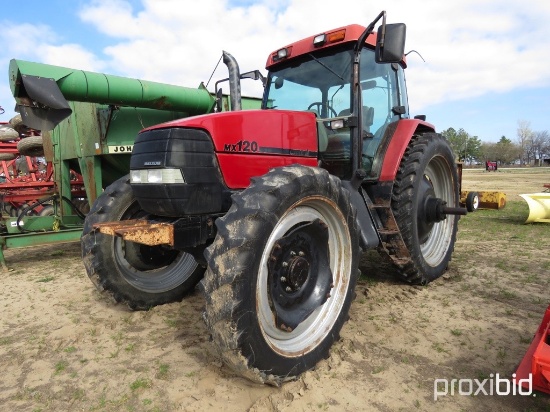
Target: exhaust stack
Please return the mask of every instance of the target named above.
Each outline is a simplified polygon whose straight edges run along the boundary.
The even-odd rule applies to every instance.
[[[231,111],[238,111],[242,110],[241,99],[240,73],[238,64],[236,60],[230,53],[223,51],[223,60],[224,64],[228,67],[229,75],[230,97]]]

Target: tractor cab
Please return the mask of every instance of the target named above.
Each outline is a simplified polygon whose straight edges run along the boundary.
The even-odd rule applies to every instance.
[[[309,111],[316,117],[318,136],[318,155],[321,166],[342,179],[350,179],[354,170],[353,157],[360,157],[357,163],[367,176],[374,179],[380,175],[380,164],[378,154],[386,145],[385,132],[389,125],[401,119],[409,117],[404,71],[406,65],[402,57],[398,63],[378,61],[375,49],[376,36],[372,34],[358,47],[358,40],[366,29],[358,25],[350,25],[297,42],[273,53],[268,60],[267,67],[269,71],[263,102],[263,109]],[[360,156],[354,155],[354,140]],[[354,72],[358,65],[357,79]]]

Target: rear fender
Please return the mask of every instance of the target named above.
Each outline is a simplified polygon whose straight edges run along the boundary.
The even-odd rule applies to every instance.
[[[381,181],[394,181],[403,155],[413,135],[418,133],[435,132],[434,126],[427,122],[417,119],[401,119],[397,124],[392,135],[386,138],[387,144],[383,159],[379,179]]]

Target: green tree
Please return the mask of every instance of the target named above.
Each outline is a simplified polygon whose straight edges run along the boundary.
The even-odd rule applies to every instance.
[[[481,155],[481,147],[482,143],[480,139],[476,136],[469,136],[471,137],[467,140],[467,144],[465,154],[465,160],[469,162],[473,162],[480,159]]]
[[[448,140],[458,160],[466,162],[471,162],[478,158],[481,154],[481,145],[482,143],[477,136],[470,136],[462,127],[457,131],[452,127],[442,132],[442,133]]]
[[[497,143],[484,142],[481,146],[481,150],[480,151],[484,160],[497,161],[501,164],[510,164],[521,158],[522,149],[516,144],[515,144],[509,139],[504,136],[503,135]]]

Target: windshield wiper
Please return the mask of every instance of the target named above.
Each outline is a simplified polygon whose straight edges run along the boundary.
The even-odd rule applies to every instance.
[[[332,69],[328,66],[319,60],[313,55],[311,53],[307,54],[314,60],[332,73],[344,82],[345,81],[343,77],[337,73]]]

